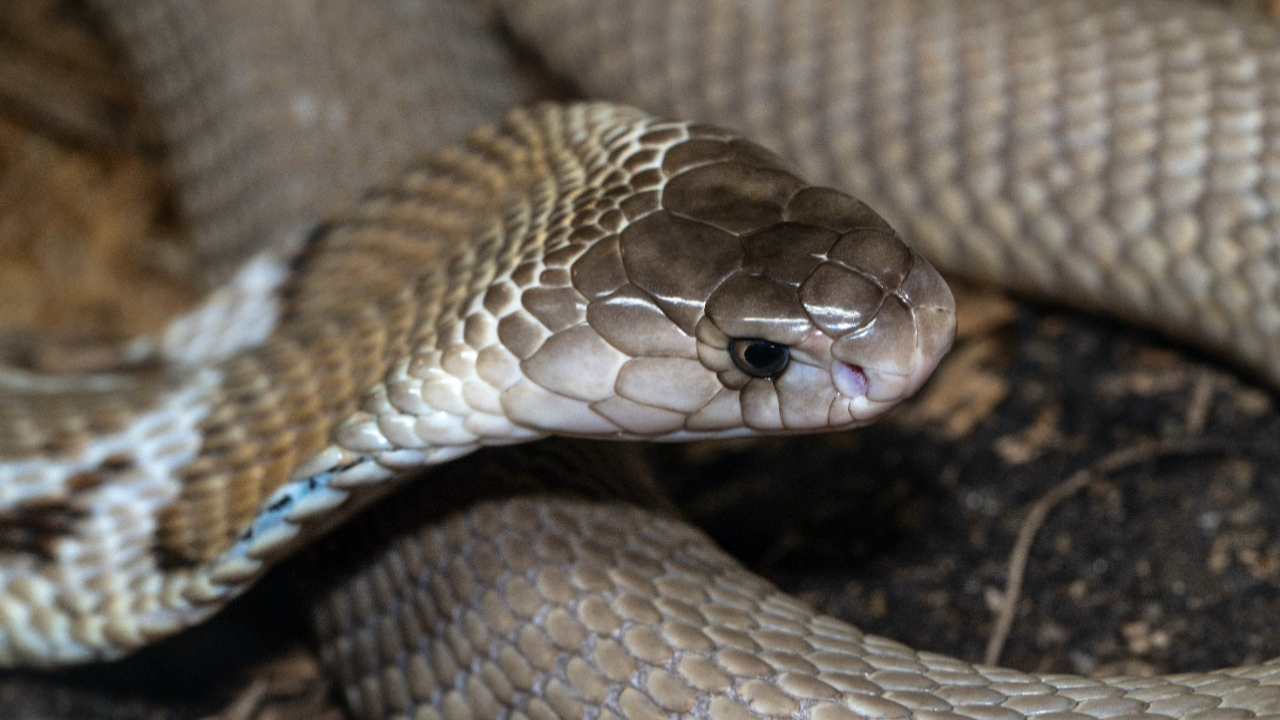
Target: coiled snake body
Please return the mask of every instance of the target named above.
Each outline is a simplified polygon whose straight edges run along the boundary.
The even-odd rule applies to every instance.
[[[0,403],[0,515],[13,539],[0,550],[0,658],[6,665],[55,665],[115,656],[207,617],[279,558],[383,493],[407,470],[546,434],[665,439],[847,427],[871,421],[921,384],[952,340],[953,300],[931,267],[860,201],[802,182],[779,156],[713,126],[666,121],[605,103],[526,109],[391,176],[425,148],[440,148],[518,99],[492,28],[495,13],[589,95],[740,128],[799,164],[805,176],[845,189],[885,212],[942,266],[1139,319],[1220,350],[1278,382],[1276,183],[1270,171],[1280,47],[1275,29],[1221,9],[1166,2],[512,2],[500,9],[467,2],[100,2],[103,12],[153,96],[210,276],[224,287],[142,349],[146,362],[70,377],[5,370]],[[503,716],[926,717],[1163,715],[1230,718],[1280,714],[1280,671],[1272,664],[1156,679],[1041,678],[917,652],[812,613],[739,568],[693,530],[654,512],[600,498],[611,481],[633,495],[649,492],[622,470],[596,477],[573,454],[510,454],[475,470],[471,488],[418,488],[419,503],[471,497],[457,511],[425,524],[418,505],[388,509],[387,534],[355,554],[366,559],[321,595],[316,626],[355,711],[367,717]],[[493,484],[542,485],[554,473],[578,495],[513,497]]]

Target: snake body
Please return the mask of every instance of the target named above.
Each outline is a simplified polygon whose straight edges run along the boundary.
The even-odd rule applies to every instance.
[[[144,362],[66,378],[5,370],[0,406],[0,661],[40,667],[114,656],[207,617],[281,557],[382,495],[406,469],[443,463],[481,447],[557,434],[664,439],[845,427],[869,421],[918,387],[951,341],[952,298],[933,270],[863,203],[798,178],[845,188],[882,211],[940,266],[1147,322],[1216,349],[1280,383],[1275,184],[1271,162],[1280,46],[1276,31],[1244,13],[1175,2],[602,2],[208,2],[101,0],[101,9],[150,93],[172,148],[174,172],[212,281],[226,287],[147,346]],[[361,716],[1014,717],[1037,714],[1234,718],[1280,714],[1280,666],[1268,664],[1196,675],[1098,681],[971,666],[863,634],[779,594],[663,512],[583,497],[514,497],[489,486],[620,485],[646,496],[643,479],[609,478],[573,456],[497,453],[458,466],[465,492],[424,481],[383,509],[390,534],[344,543],[356,559],[321,597],[316,621],[327,657]],[[424,149],[447,147],[518,98],[492,25],[496,14],[589,95],[739,128],[798,164],[798,173],[775,154],[714,126],[663,121],[624,107],[596,103],[522,110],[393,174]]]

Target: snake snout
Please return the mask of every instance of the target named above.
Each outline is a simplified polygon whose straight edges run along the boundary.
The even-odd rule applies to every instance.
[[[811,323],[830,341],[830,379],[833,387],[847,400],[856,421],[873,418],[920,388],[950,346],[954,335],[955,312],[953,295],[935,269],[921,256],[904,243],[887,225],[866,224],[843,234],[827,253],[824,261],[803,281],[798,294]]]
[[[861,396],[876,404],[893,403],[909,397],[923,385],[952,344],[955,330],[955,305],[951,291],[936,270],[919,254],[909,250],[909,268],[895,285],[886,287],[878,307],[867,321],[858,327],[838,336],[832,344],[832,382],[841,393],[851,397]]]

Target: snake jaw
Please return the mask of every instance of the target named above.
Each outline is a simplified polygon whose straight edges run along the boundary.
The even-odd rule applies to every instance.
[[[867,395],[869,388],[869,380],[864,369],[857,365],[838,361],[834,361],[831,367],[832,383],[841,394],[850,398],[855,398]]]

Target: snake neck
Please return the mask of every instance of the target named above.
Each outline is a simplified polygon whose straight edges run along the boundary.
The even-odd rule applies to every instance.
[[[200,427],[205,447],[184,470],[181,496],[167,507],[159,544],[179,567],[221,562],[220,582],[232,583],[257,572],[259,562],[297,544],[295,535],[308,518],[325,514],[326,526],[348,513],[332,511],[353,493],[371,499],[407,470],[447,462],[482,446],[530,440],[549,434],[536,418],[563,427],[565,412],[583,413],[581,403],[549,393],[525,374],[530,349],[585,321],[587,300],[572,286],[570,266],[623,218],[601,210],[631,186],[636,171],[618,168],[652,121],[631,110],[589,104],[516,111],[496,128],[479,132],[465,147],[428,158],[370,194],[351,217],[326,229],[311,247],[286,295],[282,323],[267,345],[223,362],[221,395]],[[418,281],[405,283],[405,268],[421,268]],[[624,148],[612,158],[598,147]],[[512,413],[513,399],[528,410]]]

